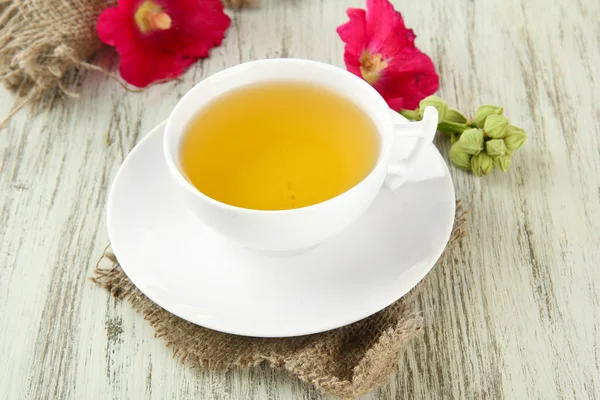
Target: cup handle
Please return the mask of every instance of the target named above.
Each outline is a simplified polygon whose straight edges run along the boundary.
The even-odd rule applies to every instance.
[[[385,183],[388,188],[395,190],[405,182],[407,178],[407,174],[414,164],[423,150],[432,142],[437,130],[438,120],[438,112],[436,108],[430,106],[425,109],[423,117],[421,121],[413,122],[408,122],[400,117],[397,112],[391,111],[394,119],[396,140],[406,138],[417,138],[417,142],[411,154],[406,158],[400,161],[391,163],[388,167],[387,175]]]

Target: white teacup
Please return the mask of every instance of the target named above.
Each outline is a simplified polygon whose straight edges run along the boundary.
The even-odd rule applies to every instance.
[[[179,101],[168,119],[164,137],[164,151],[168,167],[175,180],[176,195],[182,196],[190,210],[205,224],[225,237],[246,247],[257,250],[275,252],[295,252],[313,247],[342,231],[358,219],[374,200],[384,181],[394,190],[404,182],[407,172],[425,147],[431,143],[435,134],[438,120],[437,110],[431,106],[426,109],[423,121],[408,123],[397,120],[397,113],[391,111],[384,100],[374,88],[361,79],[341,68],[318,62],[299,59],[268,59],[245,63],[224,70],[200,82]],[[180,162],[180,148],[187,126],[196,114],[211,101],[227,92],[245,85],[276,80],[294,80],[317,84],[330,89],[353,101],[372,119],[380,136],[381,147],[378,160],[370,174],[360,183],[336,197],[321,203],[301,208],[286,210],[256,210],[237,207],[222,203],[203,194],[187,179]],[[392,162],[395,139],[406,137],[418,138],[410,156],[398,162]]]

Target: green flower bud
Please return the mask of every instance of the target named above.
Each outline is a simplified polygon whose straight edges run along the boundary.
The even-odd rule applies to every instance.
[[[451,146],[449,153],[450,161],[457,167],[461,169],[467,170],[471,170],[471,155],[467,153],[462,149],[461,145],[457,142]]]
[[[464,131],[460,137],[458,142],[466,153],[473,155],[477,155],[484,147],[484,137],[483,132],[479,129],[473,128]]]
[[[492,157],[485,153],[482,152],[472,157],[471,162],[471,167],[474,173],[478,176],[486,175],[493,169],[494,165]]]
[[[466,124],[467,120],[467,118],[461,113],[457,110],[456,109],[448,108],[445,115],[445,119],[439,122],[451,122],[459,124]]]
[[[512,159],[509,155],[504,155],[497,157],[494,161],[495,166],[497,167],[504,172],[507,172],[511,165]]]
[[[424,114],[425,107],[432,106],[437,109],[439,122],[445,121],[446,113],[448,108],[446,102],[442,99],[436,96],[429,96],[422,100],[419,105],[419,112],[421,116]]]
[[[505,155],[507,149],[505,144],[503,140],[501,139],[491,139],[493,140],[488,140],[486,143],[486,150],[487,154],[494,158]]]
[[[474,121],[477,127],[482,128],[484,127],[484,123],[487,117],[491,115],[502,115],[504,110],[503,108],[498,106],[492,105],[483,105],[478,108],[475,114]]]
[[[524,144],[527,139],[527,135],[523,129],[510,125],[507,130],[506,136],[504,137],[504,141],[507,148],[511,150],[516,150],[520,148]]]
[[[459,135],[456,133],[451,133],[450,136],[450,143],[451,145],[455,144],[458,140],[459,139]]]
[[[487,136],[494,139],[501,139],[505,137],[510,122],[507,118],[501,115],[489,115],[485,120],[483,129]]]

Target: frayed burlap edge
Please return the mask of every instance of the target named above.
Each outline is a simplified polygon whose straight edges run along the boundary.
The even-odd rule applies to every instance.
[[[114,254],[107,250],[95,269],[91,280],[109,291],[115,298],[127,300],[135,310],[141,313],[154,329],[157,337],[164,339],[176,358],[186,365],[194,367],[217,368],[248,367],[266,363],[275,368],[281,368],[305,382],[312,384],[320,390],[344,398],[354,398],[370,391],[382,384],[397,367],[399,359],[410,341],[422,331],[423,323],[421,313],[417,311],[414,299],[423,282],[401,299],[385,309],[367,318],[347,326],[319,334],[287,338],[253,338],[222,333],[195,325],[171,314],[158,306],[142,294],[128,278],[119,266]],[[456,205],[455,223],[447,248],[456,244],[467,235],[467,214],[459,200]]]

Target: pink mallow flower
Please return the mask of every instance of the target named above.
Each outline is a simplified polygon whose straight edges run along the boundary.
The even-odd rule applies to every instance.
[[[153,82],[176,78],[184,72],[189,66],[200,58],[208,57],[210,49],[221,44],[226,31],[230,24],[230,19],[223,11],[223,6],[220,0],[119,0],[117,7],[108,8],[101,13],[97,22],[97,32],[102,42],[115,47],[120,56],[120,73],[124,80],[138,87],[144,87]]]
[[[337,31],[345,46],[344,60],[348,70],[371,84],[382,96],[391,108],[397,111],[401,109],[416,109],[422,99],[434,93],[439,88],[439,77],[430,58],[415,47],[414,41],[416,36],[411,29],[407,29],[400,13],[395,10],[388,0],[367,0],[367,10],[351,8],[346,11],[350,21],[338,27]]]

